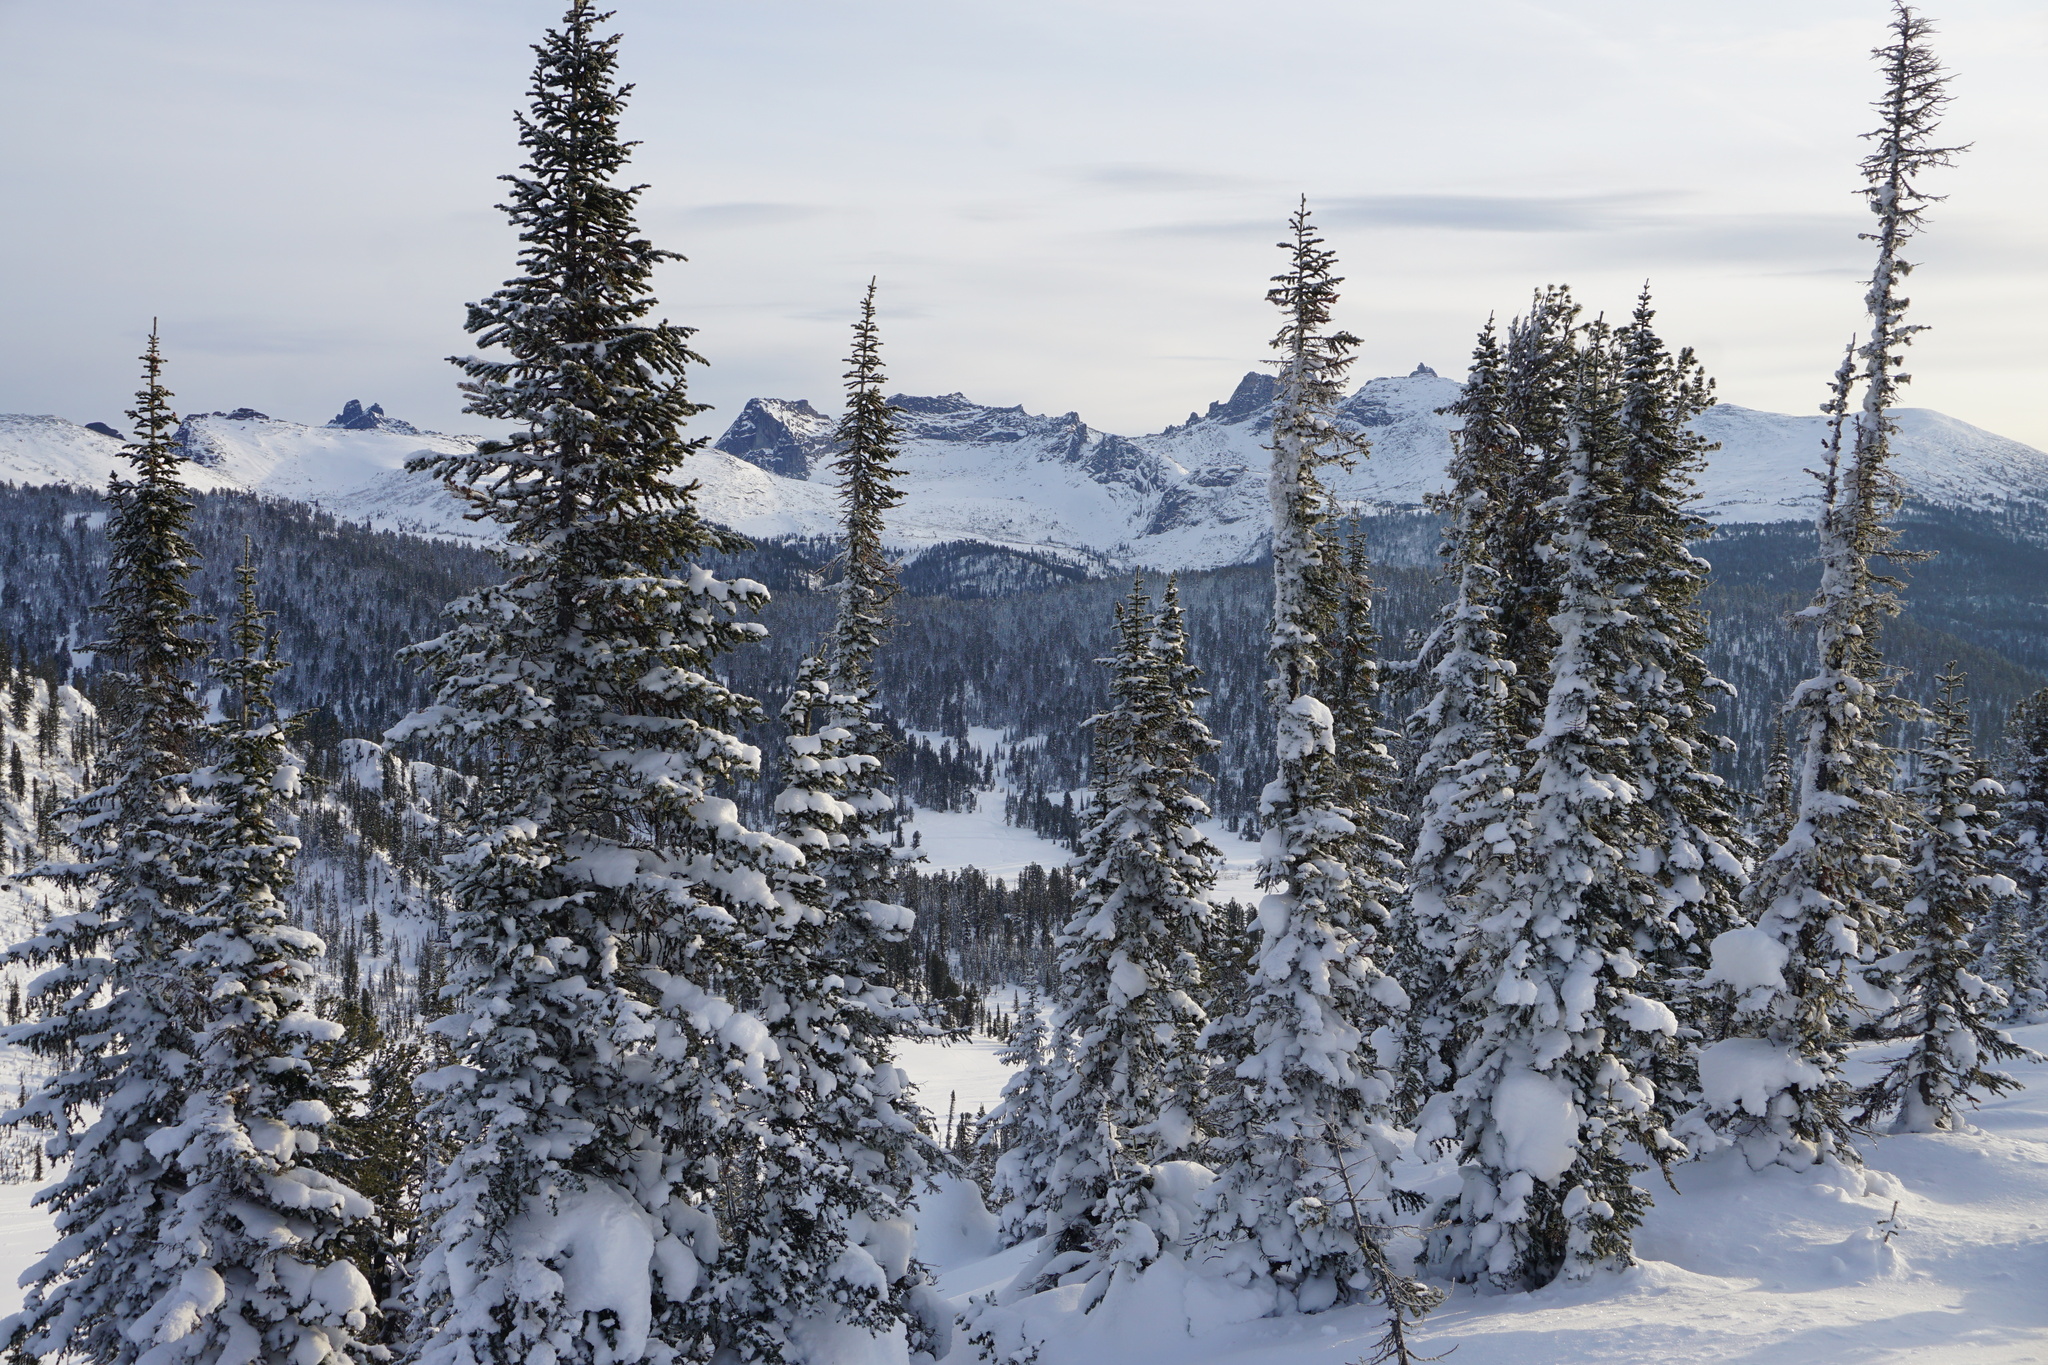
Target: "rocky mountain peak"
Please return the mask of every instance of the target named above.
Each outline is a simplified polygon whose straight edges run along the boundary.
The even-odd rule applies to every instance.
[[[832,420],[819,413],[808,401],[752,398],[713,446],[777,476],[804,480],[834,449]]]
[[[408,422],[388,417],[380,404],[373,403],[366,409],[359,399],[349,399],[339,413],[325,425],[331,428],[363,431],[376,430],[389,431],[407,435],[419,434],[417,428]],[[254,411],[245,409],[227,416],[238,418],[244,413]]]

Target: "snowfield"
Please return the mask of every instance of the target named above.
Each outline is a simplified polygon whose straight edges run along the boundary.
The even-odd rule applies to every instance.
[[[1864,1172],[1750,1172],[1732,1151],[1673,1169],[1676,1193],[1649,1174],[1657,1204],[1636,1237],[1638,1266],[1579,1286],[1560,1281],[1531,1294],[1481,1295],[1460,1286],[1410,1337],[1425,1355],[1455,1347],[1458,1365],[1627,1365],[1687,1361],[1834,1365],[1838,1362],[2048,1362],[2048,1066],[2021,1063],[2012,1070],[2028,1087],[1982,1107],[1964,1132],[1867,1139]],[[1067,1291],[1052,1291],[995,1314],[1039,1350],[1039,1365],[1346,1365],[1370,1354],[1384,1318],[1369,1305],[1289,1318],[1260,1317],[1261,1304],[1168,1258],[1084,1317]],[[992,1226],[977,1248],[970,1190],[951,1183],[928,1203],[941,1292],[956,1305],[1004,1287],[1029,1258],[1029,1247],[995,1252]],[[1002,1076],[990,1044],[917,1048],[902,1059],[929,1097],[953,1089],[979,1097],[1000,1087]],[[1880,1046],[1862,1049],[1849,1079],[1869,1080]],[[2014,1030],[2016,1040],[2048,1050],[2048,1024]],[[1451,1173],[1416,1170],[1407,1174],[1444,1183]]]

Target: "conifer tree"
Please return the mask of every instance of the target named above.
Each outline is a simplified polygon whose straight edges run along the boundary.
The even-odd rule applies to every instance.
[[[1506,900],[1519,834],[1516,794],[1524,756],[1510,729],[1513,664],[1505,658],[1497,620],[1500,580],[1489,542],[1493,517],[1505,491],[1505,469],[1515,450],[1505,411],[1505,356],[1491,319],[1478,337],[1464,391],[1448,411],[1459,419],[1449,470],[1450,488],[1432,503],[1446,523],[1439,554],[1454,590],[1420,654],[1429,689],[1428,700],[1408,719],[1408,730],[1419,752],[1411,778],[1420,818],[1408,864],[1408,890],[1396,924],[1397,974],[1413,1001],[1404,1026],[1399,1112],[1409,1118],[1452,1081],[1457,1056],[1471,1035],[1454,970],[1467,927]]]
[[[882,953],[911,929],[913,912],[890,900],[895,872],[888,834],[896,803],[881,760],[889,739],[876,705],[873,662],[896,581],[883,547],[883,513],[898,504],[892,417],[884,399],[872,281],[862,304],[847,381],[848,408],[838,431],[846,548],[835,624],[822,652],[807,658],[782,714],[791,732],[778,808],[781,834],[803,852],[804,866],[783,875],[800,910],[779,909],[760,922],[762,1013],[780,1054],[772,1068],[758,1196],[750,1202],[734,1252],[744,1265],[737,1291],[744,1352],[773,1359],[800,1318],[825,1312],[872,1331],[906,1322],[915,1338],[932,1330],[918,1314],[925,1275],[909,1258],[909,1199],[938,1156],[919,1129],[912,1087],[889,1055],[896,1038],[925,1030],[921,1011],[885,981]]]
[[[903,1322],[917,1335],[928,1331],[913,1301],[926,1276],[912,1261],[909,1198],[938,1157],[918,1128],[911,1086],[888,1056],[889,1024],[908,1012],[892,991],[843,967],[838,953],[847,942],[872,941],[898,921],[876,922],[877,908],[907,923],[908,911],[837,895],[830,879],[856,813],[849,791],[869,783],[878,758],[851,750],[852,733],[828,720],[839,703],[858,712],[863,699],[833,693],[828,663],[816,652],[805,659],[783,714],[790,730],[778,806],[779,833],[806,856],[805,866],[778,874],[790,893],[783,904],[756,919],[758,1011],[775,1046],[764,1084],[742,1100],[758,1112],[759,1149],[749,1152],[745,1200],[735,1206],[730,1237],[726,1340],[742,1359],[778,1360],[805,1320],[837,1321],[876,1333]],[[864,915],[869,927],[858,934],[842,932],[842,920]]]
[[[843,799],[850,808],[825,859],[811,858],[835,903],[833,942],[843,970],[858,974],[865,1005],[853,1026],[882,1039],[918,1021],[884,986],[879,961],[883,944],[900,942],[911,926],[911,912],[891,901],[895,875],[889,836],[897,808],[892,782],[881,762],[892,746],[877,700],[873,661],[887,631],[889,607],[899,589],[883,540],[885,515],[902,502],[895,419],[883,393],[885,382],[875,310],[876,287],[872,280],[863,299],[845,379],[848,405],[834,434],[841,450],[832,467],[839,478],[845,547],[834,620],[827,652],[831,701],[815,719],[847,731],[846,752],[868,757],[848,772]]]
[[[1337,1153],[1373,1152],[1376,1160],[1351,1169],[1362,1196],[1377,1205],[1393,1196],[1384,1153],[1372,1141],[1389,1113],[1393,1077],[1371,1043],[1408,1002],[1375,960],[1374,924],[1363,918],[1344,858],[1357,834],[1337,767],[1331,708],[1317,696],[1338,615],[1329,523],[1336,509],[1317,471],[1362,449],[1334,420],[1356,337],[1328,328],[1337,293],[1334,255],[1314,232],[1305,203],[1290,220],[1289,265],[1267,297],[1283,312],[1270,474],[1274,592],[1267,690],[1275,726],[1278,773],[1262,794],[1260,935],[1242,1010],[1214,1024],[1204,1037],[1221,1070],[1211,1108],[1218,1179],[1210,1191],[1210,1227],[1229,1274],[1274,1286],[1283,1306],[1312,1312],[1369,1293],[1365,1254],[1326,1212],[1338,1178]]]
[[[1986,1063],[2031,1056],[1991,1022],[2005,1002],[2001,992],[1975,974],[1971,931],[1997,901],[2017,891],[2010,880],[1991,871],[1988,856],[1999,788],[1976,760],[1962,678],[1952,662],[1941,680],[1929,740],[1918,750],[1915,781],[1908,794],[1914,806],[1914,835],[1909,854],[1909,897],[1903,908],[1901,935],[1907,944],[1884,965],[1895,974],[1901,1002],[1879,1022],[1886,1033],[1911,1038],[1911,1045],[1862,1096],[1864,1123],[1895,1114],[1895,1131],[1927,1133],[1954,1126],[1960,1108],[2020,1087],[2017,1081]]]
[[[749,934],[761,919],[796,907],[771,874],[800,860],[787,843],[745,827],[719,784],[758,771],[759,754],[735,733],[759,711],[713,673],[715,656],[762,634],[737,616],[766,600],[758,583],[720,580],[690,561],[741,543],[701,519],[675,472],[693,448],[677,427],[701,408],[687,399],[688,329],[647,322],[651,272],[667,258],[635,229],[637,188],[616,183],[631,147],[620,139],[616,38],[596,31],[606,17],[579,0],[536,49],[530,109],[516,120],[527,157],[506,209],[521,238],[520,275],[469,312],[468,330],[507,358],[459,358],[471,414],[518,425],[508,439],[415,461],[505,530],[508,578],[452,605],[447,633],[412,649],[437,678],[436,703],[392,731],[431,738],[473,758],[478,775],[453,818],[463,846],[446,861],[451,914],[451,1014],[437,1025],[456,1061],[422,1081],[439,1095],[430,1117],[455,1153],[434,1175],[422,1205],[429,1247],[412,1289],[426,1365],[701,1359],[717,1346],[719,1228],[750,1192],[721,1182],[721,1156],[754,1140],[743,1093],[764,1083],[773,1045],[759,1016],[741,1007],[756,988]]]
[[[1359,916],[1391,955],[1396,948],[1392,913],[1407,887],[1403,841],[1395,833],[1404,821],[1389,805],[1403,777],[1392,747],[1401,737],[1384,726],[1379,633],[1373,618],[1373,590],[1366,537],[1355,522],[1342,541],[1341,556],[1331,553],[1338,580],[1336,624],[1332,640],[1327,691],[1342,807],[1350,811],[1354,837],[1344,855]],[[1385,1037],[1378,1044],[1391,1055],[1395,1044]]]
[[[997,1059],[1013,1072],[991,1117],[1003,1149],[996,1162],[990,1201],[998,1217],[998,1233],[1006,1245],[1016,1245],[1046,1233],[1046,1176],[1061,1139],[1054,1104],[1067,1052],[1049,1028],[1047,1013],[1034,988],[1020,1005],[1015,1031]]]
[[[192,635],[193,503],[178,471],[182,461],[154,327],[143,359],[144,383],[128,415],[137,439],[123,447],[132,475],[109,481],[108,584],[101,608],[112,623],[102,650],[117,666],[107,692],[117,705],[103,785],[77,798],[64,811],[83,862],[42,864],[27,875],[62,879],[97,892],[92,908],[54,917],[42,932],[9,948],[5,961],[43,968],[29,992],[34,1018],[7,1029],[6,1040],[49,1059],[56,1069],[9,1121],[27,1117],[53,1129],[47,1154],[68,1163],[55,1183],[35,1197],[53,1216],[57,1243],[24,1277],[27,1301],[3,1328],[13,1348],[37,1356],[65,1355],[123,1365],[160,1346],[175,1354],[199,1319],[179,1267],[157,1253],[190,1186],[185,1169],[155,1141],[182,1124],[184,1097],[199,1080],[196,1038],[202,1002],[185,972],[203,894],[195,804],[187,788],[202,718],[190,672],[207,647]]]
[[[2017,888],[2013,896],[1996,898],[1978,930],[1981,970],[2005,992],[2014,1018],[2030,1021],[2048,1009],[2048,689],[2019,702],[2007,720],[2006,735],[2014,764],[1989,855],[1996,870],[2011,879]]]
[[[1719,1035],[1720,1003],[1704,982],[1712,940],[1742,923],[1741,896],[1755,858],[1727,782],[1713,771],[1713,757],[1734,746],[1706,729],[1719,698],[1734,691],[1707,668],[1708,622],[1701,601],[1710,566],[1690,546],[1708,535],[1707,522],[1690,508],[1695,477],[1712,447],[1690,425],[1713,401],[1713,386],[1688,348],[1673,356],[1654,331],[1654,312],[1646,286],[1629,324],[1617,334],[1620,505],[1609,520],[1613,569],[1626,612],[1614,645],[1628,665],[1609,681],[1627,707],[1628,778],[1636,790],[1635,857],[1659,887],[1661,903],[1639,921],[1634,951],[1659,994],[1678,1014],[1684,1047],[1657,1047],[1631,1060],[1656,1086],[1656,1108],[1667,1126],[1699,1103],[1693,1058],[1698,1045]]]
[[[1044,1283],[1092,1281],[1084,1302],[1091,1307],[1109,1287],[1109,1272],[1140,1270],[1183,1232],[1160,1225],[1157,1201],[1150,1198],[1150,1166],[1188,1155],[1195,1143],[1199,1095],[1196,1040],[1206,1019],[1195,999],[1217,851],[1196,826],[1209,812],[1192,788],[1206,777],[1198,765],[1215,744],[1195,710],[1199,697],[1174,584],[1156,618],[1140,577],[1116,612],[1119,631],[1108,710],[1094,717],[1091,818],[1074,865],[1084,894],[1059,936],[1059,1003],[1054,1028],[1070,1042],[1070,1069],[1059,1084],[1057,1121],[1062,1140],[1049,1166],[1045,1199],[1051,1243],[1039,1275]]]
[[[339,1037],[342,1028],[313,1011],[319,938],[291,925],[284,898],[299,842],[280,828],[273,807],[296,794],[299,771],[284,723],[271,699],[271,680],[282,668],[257,600],[253,550],[245,540],[237,615],[228,634],[234,651],[214,664],[229,716],[210,729],[217,760],[190,778],[201,807],[193,828],[200,850],[194,870],[201,892],[180,964],[199,1007],[191,1070],[178,1125],[153,1136],[151,1149],[176,1161],[185,1185],[165,1216],[154,1261],[177,1272],[181,1286],[129,1332],[156,1339],[150,1362],[249,1360],[322,1363],[366,1360],[370,1353],[357,1339],[377,1307],[369,1282],[342,1250],[346,1236],[374,1212],[369,1199],[308,1161],[333,1115],[318,1045]]]
[[[1875,572],[1870,560],[1892,552],[1888,519],[1902,496],[1889,464],[1890,409],[1903,382],[1903,350],[1920,328],[1906,323],[1901,283],[1912,267],[1901,255],[1935,198],[1919,187],[1923,173],[1950,164],[1959,148],[1937,146],[1934,133],[1947,98],[1941,66],[1927,45],[1930,25],[1903,2],[1895,7],[1891,43],[1875,51],[1886,83],[1873,152],[1861,164],[1868,206],[1876,217],[1876,263],[1865,300],[1872,324],[1868,340],[1844,358],[1825,409],[1831,423],[1818,528],[1822,585],[1804,614],[1815,623],[1818,670],[1794,690],[1787,719],[1794,787],[1790,830],[1750,882],[1747,904],[1756,927],[1729,931],[1713,944],[1714,975],[1734,996],[1734,1033],[1701,1056],[1707,1120],[1724,1137],[1739,1142],[1751,1164],[1853,1161],[1841,1068],[1850,1029],[1859,1016],[1886,1003],[1865,981],[1865,968],[1889,945],[1900,887],[1906,812],[1892,786],[1894,758],[1884,730],[1896,704],[1881,652],[1881,624],[1898,610],[1895,581]],[[1716,1084],[1714,1077],[1755,1076],[1761,1068],[1777,1076],[1768,1086]],[[1851,410],[1857,383],[1863,388],[1860,408]]]
[[[1677,1024],[1637,959],[1637,928],[1662,910],[1662,897],[1639,855],[1646,824],[1629,740],[1638,718],[1620,683],[1637,664],[1634,580],[1622,542],[1630,530],[1622,385],[1607,330],[1595,323],[1580,348],[1564,436],[1569,457],[1566,491],[1546,510],[1555,521],[1550,553],[1558,568],[1545,723],[1529,746],[1528,811],[1510,891],[1493,913],[1470,922],[1455,965],[1473,1032],[1458,1056],[1456,1084],[1425,1110],[1418,1137],[1452,1141],[1468,1164],[1437,1253],[1454,1275],[1514,1290],[1633,1264],[1629,1237],[1650,1200],[1633,1182],[1632,1142],[1660,1161],[1680,1151],[1654,1111],[1654,1086],[1631,1065],[1632,1055],[1669,1041]]]

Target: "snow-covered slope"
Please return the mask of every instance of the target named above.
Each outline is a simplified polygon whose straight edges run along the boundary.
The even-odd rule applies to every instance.
[[[1534,1293],[1480,1294],[1462,1285],[1410,1335],[1411,1346],[1425,1359],[1455,1349],[1458,1365],[1675,1365],[1680,1362],[2015,1362],[2048,1360],[2048,1311],[2039,1292],[2048,1264],[2048,1067],[2025,1063],[2012,1068],[2027,1088],[1987,1103],[1961,1131],[1867,1140],[1865,1170],[1750,1171],[1732,1151],[1673,1168],[1674,1189],[1652,1176],[1654,1205],[1636,1239],[1637,1267],[1578,1285],[1561,1281]],[[1071,1288],[1020,1298],[1010,1284],[1036,1248],[1001,1251],[966,1190],[948,1188],[920,1222],[920,1252],[939,1274],[939,1291],[960,1311],[991,1295],[1006,1306],[976,1313],[999,1345],[1042,1365],[1359,1365],[1383,1330],[1384,1314],[1368,1305],[1312,1315],[1260,1316],[1269,1305],[1173,1253],[1084,1315]],[[902,1060],[929,1103],[995,1092],[1006,1076],[988,1045],[908,1049]],[[1852,1079],[1862,1082],[1892,1045],[1864,1047],[1852,1062]],[[2014,1030],[2017,1041],[2048,1047],[2048,1024]],[[962,1237],[948,1225],[927,1251],[925,1226],[945,1221],[981,1235]],[[1431,1163],[1411,1155],[1403,1170],[1418,1177]],[[1399,1236],[1394,1253],[1410,1256],[1418,1243]],[[975,1356],[958,1346],[947,1364]]]
[[[975,404],[956,393],[939,398],[895,397],[903,413],[906,502],[891,529],[908,546],[955,538],[1064,548],[1116,564],[1204,568],[1256,558],[1263,546],[1272,380],[1248,373],[1231,397],[1158,433],[1128,439],[1092,430],[1075,413],[1053,418]],[[1371,445],[1371,457],[1328,477],[1339,497],[1373,509],[1413,507],[1442,487],[1454,420],[1439,411],[1457,398],[1461,385],[1419,365],[1410,375],[1369,380],[1345,402],[1343,416]],[[1702,417],[1699,430],[1721,444],[1701,482],[1699,504],[1710,518],[1727,524],[1795,520],[1813,515],[1824,419],[1767,413],[1724,403]],[[1894,466],[1922,503],[1984,511],[2010,504],[2048,512],[2048,454],[1928,410],[1903,409],[1899,413]],[[829,533],[830,521],[806,522],[810,491],[829,484],[830,425],[805,402],[754,399],[696,471],[705,484],[707,510],[719,508],[723,466],[709,463],[718,456],[750,462],[771,480],[766,493],[756,487],[732,524],[753,534],[779,534],[788,526]]]
[[[1052,416],[977,403],[960,394],[894,397],[902,415],[905,502],[892,519],[891,538],[908,550],[961,540],[1056,553],[1089,566],[1209,567],[1255,559],[1262,549],[1272,380],[1254,372],[1226,399],[1156,434],[1127,438],[1091,428],[1075,412]],[[356,404],[323,428],[276,420],[246,409],[191,418],[182,430],[197,487],[235,487],[311,502],[338,515],[390,529],[469,537],[489,534],[429,479],[403,471],[405,460],[420,451],[466,449],[471,439],[420,431]],[[757,538],[832,534],[837,523],[831,419],[801,400],[753,399],[718,439],[684,466],[706,516]],[[1442,485],[1453,420],[1439,412],[1459,394],[1459,384],[1420,365],[1409,375],[1370,380],[1346,401],[1343,417],[1372,444],[1372,456],[1329,480],[1339,497],[1371,509],[1414,507]],[[1699,429],[1721,444],[1699,489],[1703,512],[1725,524],[1802,519],[1812,515],[1823,420],[1723,405],[1702,416]],[[2048,454],[1928,410],[1899,411],[1894,464],[1917,500],[1968,511],[2016,508],[2048,517]],[[0,477],[23,482],[101,483],[118,458],[116,440],[51,417],[0,416]]]

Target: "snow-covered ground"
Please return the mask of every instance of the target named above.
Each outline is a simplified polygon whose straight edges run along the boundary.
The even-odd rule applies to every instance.
[[[1458,1365],[1647,1365],[1652,1362],[1756,1362],[1760,1365],[2048,1361],[2048,1066],[2020,1065],[2027,1089],[1987,1104],[1961,1133],[1877,1138],[1865,1144],[1869,1168],[1859,1175],[1751,1172],[1731,1153],[1675,1169],[1676,1192],[1656,1183],[1656,1205],[1636,1241],[1641,1264],[1622,1275],[1525,1294],[1480,1295],[1461,1288],[1421,1326],[1413,1341],[1427,1355],[1455,1346]],[[1369,1306],[1285,1319],[1262,1318],[1174,1264],[1164,1263],[1134,1290],[1082,1317],[1061,1290],[1025,1302],[1016,1313],[1044,1365],[1349,1365],[1369,1353],[1383,1319]],[[957,1186],[934,1201],[944,1249],[963,1259],[938,1262],[941,1291],[957,1303],[1005,1284],[1027,1257],[1022,1249],[981,1257]],[[903,1060],[928,1093],[943,1085],[978,1094],[1000,1088],[992,1047],[921,1048]],[[2016,1030],[2018,1041],[2048,1050],[2048,1024]]]
[[[1656,1204],[1636,1241],[1641,1264],[1627,1273],[1580,1286],[1555,1285],[1533,1294],[1481,1295],[1460,1287],[1418,1330],[1418,1347],[1428,1355],[1456,1345],[1455,1365],[1587,1365],[1738,1361],[1772,1365],[1834,1365],[1838,1362],[2048,1362],[2048,1065],[2013,1067],[2028,1088],[1983,1106],[1962,1133],[1878,1138],[1864,1144],[1869,1168],[1858,1177],[1750,1171],[1731,1153],[1674,1169],[1675,1192],[1648,1175]],[[1120,1303],[1114,1297],[1083,1318],[1058,1292],[1020,1304],[1016,1317],[1046,1365],[1346,1365],[1369,1355],[1383,1318],[1366,1306],[1289,1319],[1264,1318],[1169,1263]],[[1029,1256],[1023,1248],[998,1253],[968,1191],[949,1182],[927,1210],[933,1244],[920,1253],[940,1271],[940,1291],[957,1304],[1006,1284]],[[975,866],[1004,877],[1033,861],[1050,866],[1067,856],[1056,844],[1003,824],[1001,792],[986,793],[975,813],[917,815],[924,850],[934,867]],[[992,1041],[911,1045],[900,1056],[927,1103],[942,1119],[950,1098],[962,1113],[993,1106],[1007,1075]],[[1220,894],[1250,900],[1253,845],[1212,828],[1230,859]],[[2048,1052],[2048,1024],[2016,1030],[2019,1041]],[[977,730],[969,741],[989,753],[1000,736]],[[1855,1065],[1852,1080],[1872,1075],[1867,1059]],[[1884,1236],[1896,1200],[1897,1229]]]
[[[920,849],[930,870],[957,871],[971,866],[988,875],[1013,881],[1019,871],[1034,863],[1048,869],[1065,865],[1072,857],[1063,846],[1028,829],[1005,824],[1003,812],[1007,793],[999,766],[997,787],[978,793],[975,810],[962,812],[916,811],[906,828],[920,836]],[[1253,870],[1259,847],[1211,821],[1202,828],[1223,854],[1216,890],[1217,901],[1236,899],[1249,904],[1256,898]],[[1000,756],[1006,743],[1003,731],[986,727],[969,727],[966,744],[978,754]],[[913,735],[937,746],[945,738],[937,733],[912,731]],[[1087,793],[1072,793],[1078,803]]]

